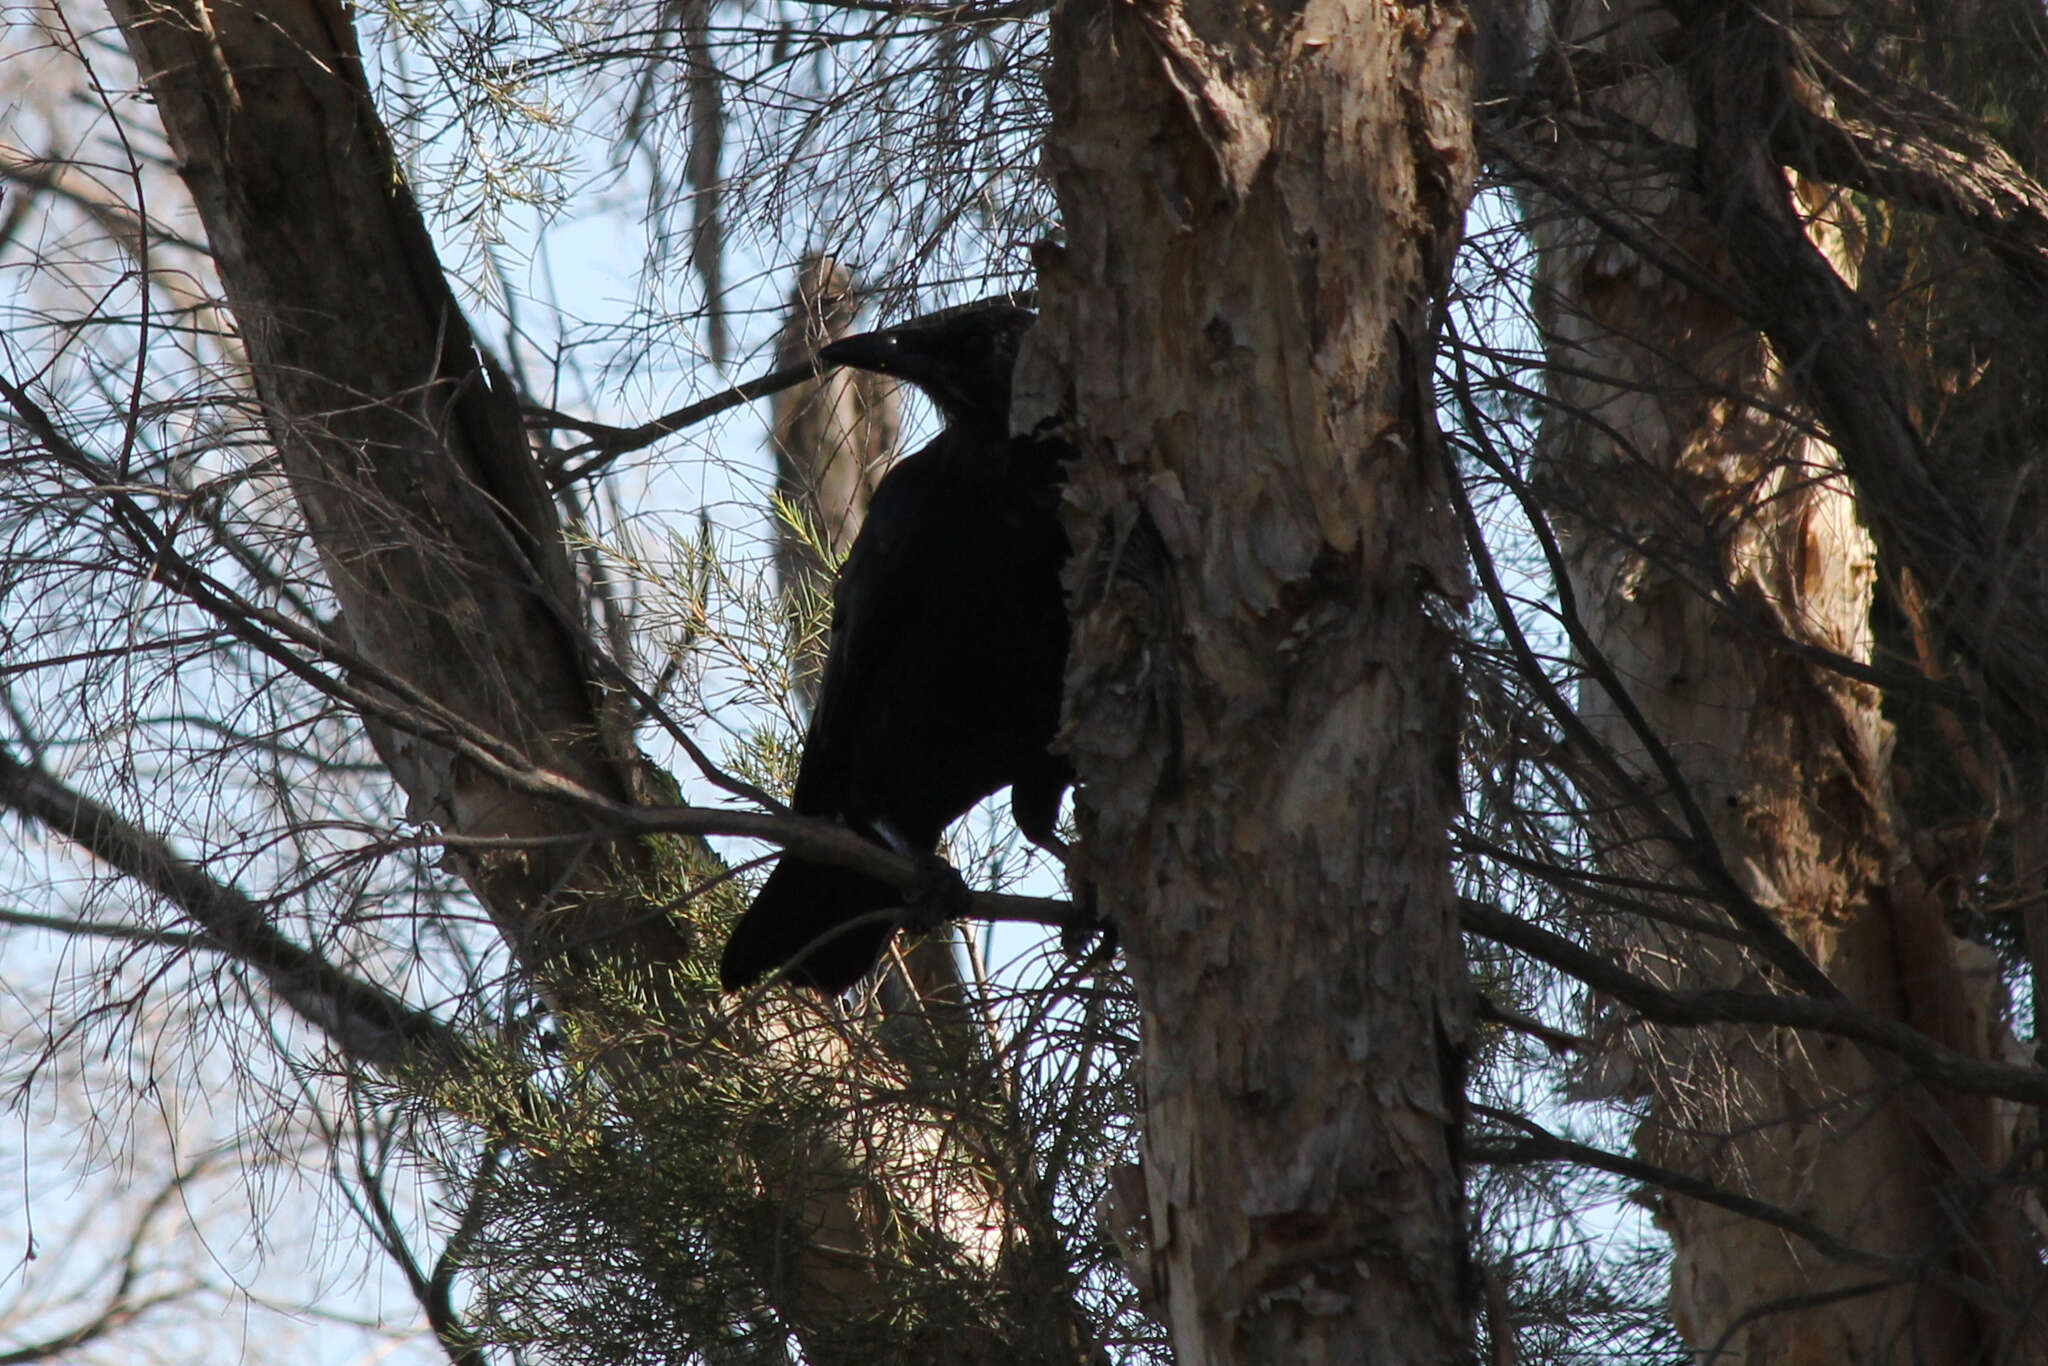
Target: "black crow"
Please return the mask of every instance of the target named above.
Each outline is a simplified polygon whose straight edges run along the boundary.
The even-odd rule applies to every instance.
[[[1068,631],[1059,574],[1070,550],[1058,516],[1066,443],[1009,434],[1010,386],[1018,345],[1034,314],[995,304],[924,323],[846,338],[822,349],[820,359],[898,377],[924,389],[946,420],[942,433],[883,477],[836,582],[830,646],[791,804],[798,814],[832,818],[902,853],[933,857],[945,829],[979,800],[1008,785],[1014,817],[1026,837],[1053,848],[1058,801],[1073,777],[1067,762],[1047,752],[1057,726]],[[721,961],[721,983],[734,991],[785,965],[791,982],[825,993],[844,992],[875,966],[910,898],[890,885],[849,870],[785,855],[731,934]]]

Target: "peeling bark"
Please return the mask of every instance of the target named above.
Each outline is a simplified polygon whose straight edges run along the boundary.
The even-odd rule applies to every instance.
[[[1471,1350],[1454,1147],[1465,1018],[1445,829],[1455,802],[1456,691],[1436,610],[1462,593],[1458,534],[1446,514],[1427,395],[1430,290],[1442,282],[1470,188],[1470,30],[1459,7],[1318,0],[1298,9],[1162,0],[1108,6],[1074,1],[1054,14],[1049,162],[1064,213],[1066,247],[1041,253],[1039,353],[1025,362],[1021,423],[1050,408],[1070,415],[1081,455],[1068,485],[1073,635],[1065,739],[1081,773],[1086,870],[1121,932],[1144,1015],[1148,1265],[1181,1362],[1462,1361]]]
[[[1677,808],[1634,712],[1659,741],[1707,826],[1693,832],[1853,1004],[1920,1029],[1967,1058],[1995,1057],[2002,1002],[1996,965],[1985,950],[1954,937],[1902,839],[1891,794],[1890,737],[1876,688],[1816,661],[1830,655],[1868,665],[1876,557],[1840,458],[1807,421],[1811,352],[1785,360],[1746,315],[1763,296],[1798,307],[1786,282],[1750,274],[1743,241],[1764,228],[1710,189],[1718,176],[1753,193],[1762,176],[1803,252],[1849,293],[1862,223],[1839,196],[1754,159],[1761,143],[1731,147],[1695,117],[1707,95],[1654,58],[1674,24],[1658,5],[1555,6],[1556,42],[1619,73],[1583,96],[1574,113],[1634,130],[1634,138],[1580,138],[1561,120],[1524,163],[1548,187],[1572,187],[1576,201],[1535,194],[1536,308],[1553,368],[1540,456],[1547,487],[1575,511],[1559,526],[1581,621],[1620,689],[1585,684],[1579,715],[1639,781],[1635,790],[1601,793],[1616,805],[1606,866],[1680,887],[1705,883],[1697,853],[1657,835]],[[1765,1224],[1674,1194],[1658,1205],[1675,1250],[1671,1315],[1694,1349],[1743,1361],[1863,1363],[1990,1360],[2007,1330],[1986,1303],[2011,1287],[1995,1219],[1952,1204],[2011,1156],[1989,1102],[1925,1090],[1841,1039],[1747,1026],[1668,1030],[1637,1025],[1613,1035],[1595,1086],[1650,1099],[1636,1142],[1645,1159],[1800,1214],[1845,1244],[1902,1266],[1955,1274],[1944,1290],[1903,1275],[1872,1282],[1868,1266],[1823,1257]],[[1761,957],[1727,943],[1615,917],[1607,932],[1635,971],[1668,988],[1772,990],[1777,975]],[[1699,146],[1706,199],[1671,169],[1670,149]],[[1692,65],[1694,82],[1733,71],[1739,52]],[[1744,88],[1762,80],[1752,52]]]

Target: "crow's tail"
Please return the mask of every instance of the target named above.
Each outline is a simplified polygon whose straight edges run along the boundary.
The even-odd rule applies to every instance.
[[[720,980],[725,991],[736,991],[785,966],[791,982],[829,995],[844,992],[874,968],[898,922],[905,895],[888,884],[851,870],[785,855],[733,929],[721,957]]]

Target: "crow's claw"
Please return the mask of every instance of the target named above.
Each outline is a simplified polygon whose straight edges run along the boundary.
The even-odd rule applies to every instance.
[[[926,854],[918,857],[919,882],[904,898],[904,927],[919,934],[929,932],[952,920],[966,916],[971,908],[971,893],[960,873],[937,854]]]
[[[1061,947],[1069,956],[1078,957],[1087,952],[1089,957],[1105,961],[1113,955],[1118,944],[1116,926],[1100,911],[1093,884],[1084,884],[1074,899],[1073,915],[1061,928]],[[1089,948],[1091,940],[1095,941],[1093,949]]]

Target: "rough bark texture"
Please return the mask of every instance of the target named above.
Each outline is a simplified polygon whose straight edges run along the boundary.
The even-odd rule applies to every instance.
[[[1543,474],[1578,514],[1563,525],[1571,588],[1589,640],[1623,693],[1589,682],[1579,697],[1582,718],[1642,784],[1622,793],[1605,861],[1611,870],[1711,888],[1715,860],[1851,1001],[1980,1057],[1996,1055],[1998,967],[1985,950],[1955,938],[1897,835],[1889,766],[1891,741],[1876,688],[1794,651],[1801,646],[1868,664],[1875,558],[1836,453],[1799,420],[1803,395],[1765,339],[1725,305],[1746,291],[1718,244],[1725,225],[1670,167],[1669,147],[1695,143],[1694,91],[1651,55],[1671,24],[1656,5],[1550,6],[1557,38],[1623,75],[1579,98],[1586,129],[1619,115],[1638,139],[1578,138],[1560,122],[1548,146],[1519,148],[1544,185],[1577,187],[1575,202],[1535,195],[1538,277],[1535,304],[1552,364]],[[1989,1105],[1929,1094],[1841,1040],[1768,1029],[1634,1029],[1615,1041],[1599,1083],[1650,1098],[1637,1143],[1644,1157],[1804,1215],[1852,1246],[1898,1260],[1893,1284],[1869,1290],[1871,1267],[1830,1261],[1775,1229],[1675,1196],[1659,1204],[1675,1253],[1670,1311],[1688,1343],[1720,1360],[1787,1363],[1987,1361],[2012,1344],[1967,1296],[1928,1283],[1950,1272],[1995,1288],[2001,1251],[1980,1210],[1946,1208],[1942,1191],[1996,1169],[2008,1156]],[[1751,952],[1645,920],[1615,920],[1614,941],[1640,973],[1676,988],[1768,988],[1783,980]],[[1859,224],[1836,198],[1773,169],[1779,198],[1802,216],[1805,238],[1847,279]],[[1683,815],[1629,707],[1656,737],[1702,816],[1713,854],[1658,836]]]
[[[352,31],[338,7],[313,3],[274,8],[114,5],[207,230],[275,440],[358,653],[541,764],[615,799],[630,794],[629,767],[601,741],[580,648],[561,622],[575,622],[575,588],[550,499],[524,441],[514,394],[477,353],[366,97]],[[577,904],[613,875],[604,860],[575,847],[463,859],[465,874],[528,963],[595,939],[658,960],[686,952],[687,940],[662,918],[610,923]],[[519,794],[439,747],[407,737],[386,758],[405,782],[415,817],[475,836],[546,837],[575,828],[574,818]],[[346,247],[318,225],[348,225]],[[541,647],[505,653],[507,638]]]
[[[329,0],[262,5],[116,0],[114,11],[155,102],[202,220],[248,355],[253,385],[342,612],[341,628],[368,675],[357,682],[401,713],[437,706],[513,770],[549,770],[613,800],[639,796],[640,760],[615,716],[585,635],[553,505],[529,451],[511,385],[475,349],[372,107],[346,11]],[[1076,1360],[1082,1353],[1063,1269],[1036,1256],[1012,1201],[950,1117],[939,1123],[884,1062],[849,1048],[826,1007],[780,999],[729,1020],[703,1020],[718,1049],[695,1066],[758,1067],[777,1083],[805,1087],[810,1129],[777,1128],[747,1153],[755,1200],[719,1229],[814,1362]],[[656,841],[611,838],[571,807],[527,790],[441,742],[449,728],[378,727],[380,748],[418,817],[461,837],[588,838],[460,858],[459,866],[524,965],[573,1007],[579,969],[600,961],[626,971],[657,1002],[695,937],[645,898],[658,877]],[[904,1271],[950,1255],[976,1290],[972,1304],[911,1306],[901,1294]],[[676,1062],[645,1043],[615,1061],[625,1072],[657,1071]]]
[[[1429,292],[1442,281],[1470,188],[1469,27],[1456,5],[1317,0],[1303,6],[1069,0],[1054,15],[1049,161],[1063,209],[1067,245],[1041,255],[1041,353],[1026,362],[1021,424],[1053,408],[1071,414],[1081,455],[1069,486],[1074,633],[1066,735],[1085,785],[1081,817],[1089,872],[1123,936],[1143,1012],[1151,1285],[1184,1362],[1458,1362],[1469,1354],[1455,1145],[1462,1045],[1461,959],[1444,832],[1455,800],[1456,691],[1436,610],[1461,590],[1457,535],[1444,510],[1427,388]]]

